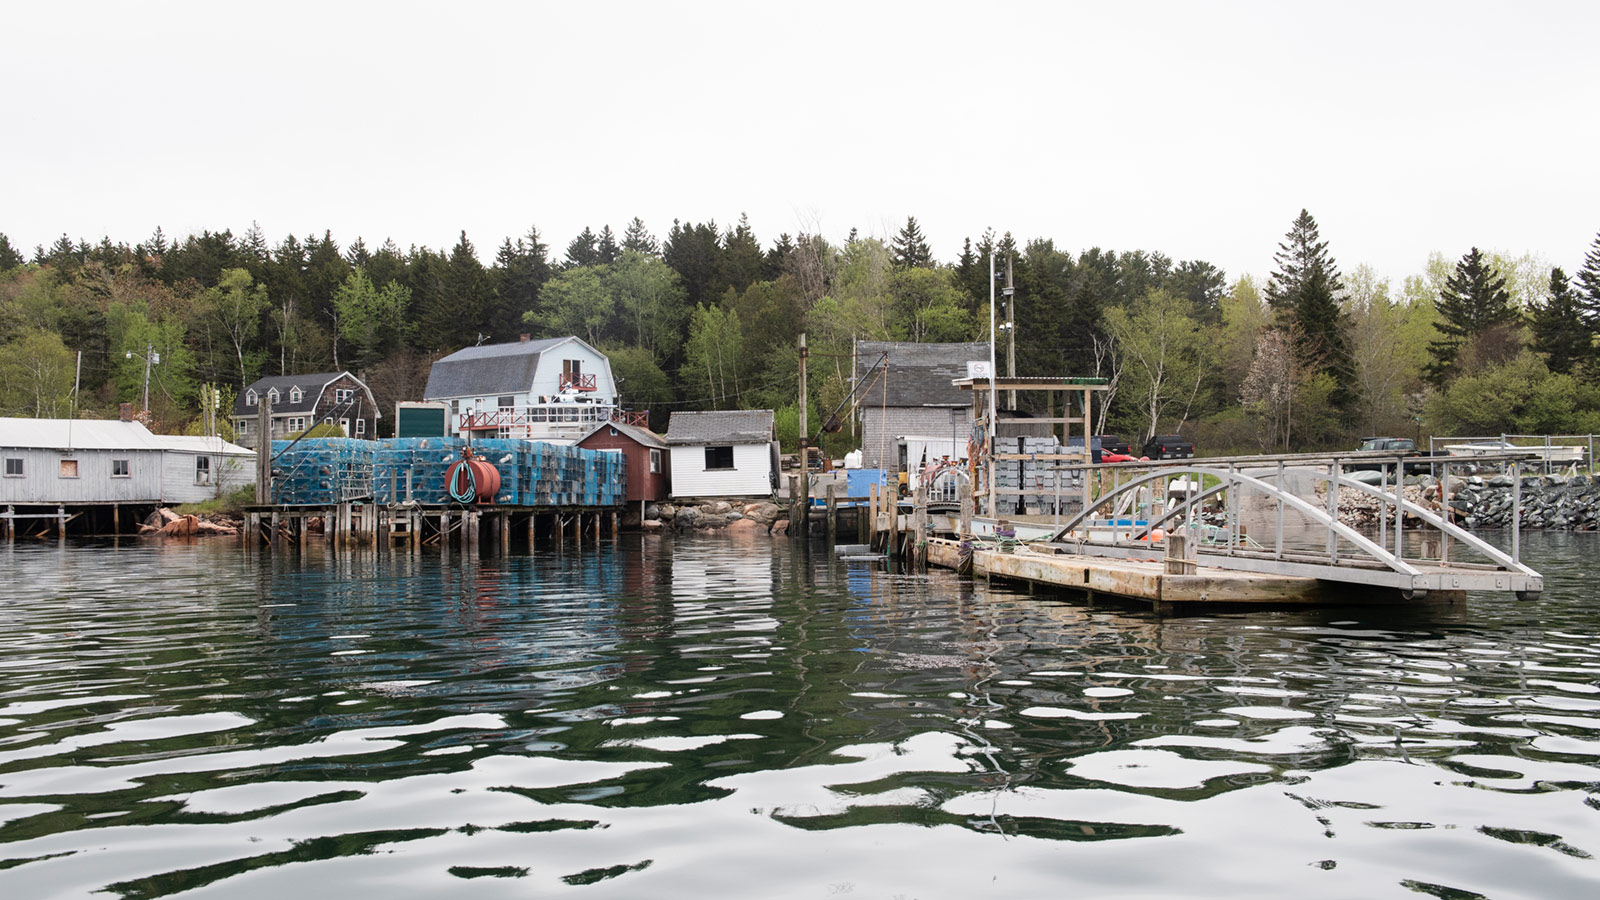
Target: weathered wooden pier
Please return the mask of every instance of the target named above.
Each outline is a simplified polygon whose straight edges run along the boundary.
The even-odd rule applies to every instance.
[[[382,550],[396,549],[419,554],[431,548],[448,555],[453,548],[464,554],[494,548],[505,554],[515,545],[521,548],[580,548],[621,534],[621,514],[618,508],[499,506],[469,506],[445,507],[404,504],[393,505],[361,500],[323,506],[254,506],[246,513],[245,548],[272,550],[306,546],[316,541],[334,547],[372,546]]]

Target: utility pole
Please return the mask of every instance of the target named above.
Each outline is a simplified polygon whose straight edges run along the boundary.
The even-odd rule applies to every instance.
[[[1015,293],[1013,277],[1013,257],[1008,253],[1006,264],[1006,284],[1004,292],[1007,320],[1005,328],[1007,333],[1007,378],[1016,378],[1016,361],[1015,338],[1016,327],[1015,304]],[[1014,388],[1008,392],[1008,408],[1015,410],[1017,405],[1017,395]]]
[[[802,536],[808,534],[809,526],[809,475],[807,365],[808,353],[805,332],[799,335],[799,369],[798,373],[799,395],[798,423],[799,437],[799,456],[800,460],[798,482],[799,490],[800,512],[798,526]]]
[[[142,356],[144,363],[143,390],[143,409],[147,414],[149,408],[148,403],[150,371],[152,364],[159,364],[160,360],[159,354],[154,352],[153,343],[147,343],[147,349]],[[125,358],[131,359],[135,354],[131,351],[125,351]]]

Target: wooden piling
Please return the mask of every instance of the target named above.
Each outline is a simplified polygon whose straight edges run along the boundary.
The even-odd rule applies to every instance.
[[[832,483],[827,485],[825,493],[827,522],[826,527],[827,541],[830,546],[837,544],[838,520],[837,522],[838,510],[836,492],[836,484]]]

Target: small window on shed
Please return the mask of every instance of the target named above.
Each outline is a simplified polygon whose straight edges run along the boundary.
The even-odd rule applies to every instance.
[[[118,478],[124,478],[131,477],[131,461],[128,459],[112,459],[112,466],[111,477]]]
[[[649,449],[649,472],[652,474],[659,474],[662,470],[662,455],[660,449]]]
[[[24,458],[13,458],[7,457],[4,462],[4,477],[22,477],[25,473]]]
[[[196,468],[195,483],[200,485],[211,484],[211,475],[210,458],[205,456],[196,456]]]
[[[734,461],[733,446],[708,446],[705,451],[706,461],[705,470],[730,470],[734,468]]]
[[[79,478],[79,473],[78,460],[74,459],[61,459],[59,466],[59,477],[64,478]]]

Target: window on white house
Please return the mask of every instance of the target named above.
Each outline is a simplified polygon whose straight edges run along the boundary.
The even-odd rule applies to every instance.
[[[128,459],[112,459],[112,466],[111,477],[117,478],[120,477],[124,478],[131,477],[131,461]]]
[[[4,477],[22,477],[25,473],[24,458],[6,458],[4,464]]]
[[[258,399],[256,392],[250,389],[245,396],[245,405],[252,407],[257,405]]]
[[[210,457],[198,456],[196,460],[195,483],[201,485],[211,484],[211,476]]]
[[[659,474],[662,470],[662,455],[660,449],[649,449],[649,472],[652,474]]]
[[[497,402],[499,410],[512,410],[515,406],[515,395],[499,395]]]
[[[706,470],[730,470],[734,468],[733,446],[707,446],[705,452],[706,462],[705,466]]]
[[[59,470],[59,477],[64,478],[79,478],[79,472],[78,461],[74,459],[64,459],[60,461]]]

